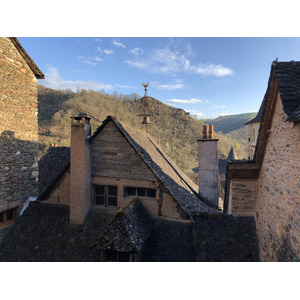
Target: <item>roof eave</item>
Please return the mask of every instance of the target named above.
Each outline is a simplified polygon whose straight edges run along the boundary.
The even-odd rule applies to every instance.
[[[19,52],[20,54],[26,62],[29,67],[32,71],[37,79],[45,79],[45,77],[43,73],[25,50],[20,43],[16,37],[11,37],[9,38]]]

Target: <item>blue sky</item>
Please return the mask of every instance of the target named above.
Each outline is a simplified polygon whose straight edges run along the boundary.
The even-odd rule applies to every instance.
[[[300,60],[300,38],[247,38],[233,37],[229,38],[189,37],[176,38],[152,37],[73,37],[65,38],[59,37],[33,38],[19,37],[20,42],[46,76],[46,80],[39,80],[40,84],[56,89],[62,89],[69,88],[75,91],[77,87],[96,90],[102,89],[108,93],[117,92],[123,94],[137,93],[141,97],[144,93],[142,83],[149,82],[148,95],[175,107],[181,108],[200,118],[213,118],[221,115],[253,112],[258,110],[266,89],[272,61],[278,57],[279,61]]]

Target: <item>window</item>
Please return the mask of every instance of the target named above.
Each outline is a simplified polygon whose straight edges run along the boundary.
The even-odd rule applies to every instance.
[[[0,227],[2,227],[14,222],[16,218],[16,208],[14,208],[0,213]]]
[[[95,185],[94,187],[94,191],[95,205],[100,206],[117,206],[117,186],[111,186]]]
[[[147,188],[128,187],[127,187],[125,187],[124,190],[124,197],[131,197],[135,196],[142,197],[148,197],[155,198],[156,194],[156,190],[155,189]]]
[[[115,251],[107,250],[109,251],[105,251],[105,261],[110,262],[128,262],[132,261],[132,254],[125,252]]]

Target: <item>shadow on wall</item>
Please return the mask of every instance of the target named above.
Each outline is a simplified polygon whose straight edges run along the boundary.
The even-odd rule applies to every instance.
[[[37,160],[38,146],[38,142],[23,140],[15,138],[15,132],[6,130],[1,133],[0,140],[0,158],[1,162],[0,171],[0,212],[6,209],[9,209],[13,202],[15,207],[17,202],[22,203],[29,197],[38,195],[38,165]]]

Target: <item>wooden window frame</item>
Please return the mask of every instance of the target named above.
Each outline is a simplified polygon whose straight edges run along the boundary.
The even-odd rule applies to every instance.
[[[3,217],[3,221],[0,222],[0,228],[4,227],[5,226],[15,222],[16,218],[16,208],[12,208],[12,209],[7,210],[0,213]],[[8,213],[12,212],[10,213],[12,213],[12,218],[8,219],[7,220],[8,216]]]
[[[124,198],[133,197],[150,198],[156,198],[156,189],[154,188],[136,187],[129,186],[125,186],[123,192]],[[145,189],[145,196],[138,195],[138,189]],[[133,195],[134,194],[129,195],[128,193],[128,189],[135,189],[135,194]],[[155,196],[150,196],[148,195],[148,191],[155,194],[153,195]]]
[[[118,186],[108,185],[95,185],[97,184],[93,185],[93,192],[94,206],[99,207],[117,207],[118,205]],[[97,204],[97,196],[103,196],[104,198],[104,204]],[[96,192],[97,187],[103,187],[104,191],[103,190],[103,194],[97,194],[97,190]],[[114,205],[110,205],[109,203],[110,199],[108,198],[116,198],[116,204]],[[116,188],[116,195],[110,194],[109,190],[111,187],[114,188]]]
[[[106,250],[100,250],[100,261],[103,262],[133,262],[134,260],[134,253],[130,252],[129,253],[125,252]],[[116,259],[114,260],[108,260],[108,254],[110,251],[112,255],[113,254],[116,255]],[[126,260],[122,260],[121,258],[122,254],[123,256],[125,255],[129,257]]]

